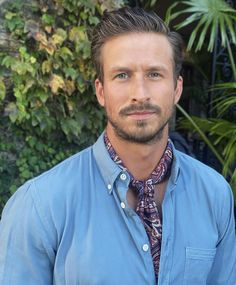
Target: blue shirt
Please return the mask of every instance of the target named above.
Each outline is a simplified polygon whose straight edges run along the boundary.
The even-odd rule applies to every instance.
[[[4,209],[0,226],[0,285],[7,285],[122,285],[152,285],[156,284],[149,241],[142,222],[134,210],[129,207],[126,198],[130,177],[112,161],[106,149],[101,135],[94,145],[71,157],[50,170],[24,184],[11,198]],[[222,176],[193,158],[174,150],[174,160],[163,203],[163,234],[159,278],[158,285],[236,285],[236,252],[235,229],[233,214],[233,200],[230,188]]]

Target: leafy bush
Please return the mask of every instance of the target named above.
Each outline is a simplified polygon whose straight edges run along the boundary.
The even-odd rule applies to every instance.
[[[9,189],[14,192],[18,186],[28,179],[42,172],[78,150],[94,142],[104,126],[104,113],[98,106],[94,95],[93,82],[95,74],[90,59],[90,44],[88,40],[88,31],[97,23],[104,10],[123,5],[122,1],[64,0],[36,1],[30,2],[18,0],[4,6],[4,27],[8,35],[8,46],[0,51],[0,109],[2,121],[0,128],[0,205],[10,196]]]

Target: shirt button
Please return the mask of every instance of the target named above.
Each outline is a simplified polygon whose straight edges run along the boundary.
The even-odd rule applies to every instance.
[[[144,244],[142,248],[144,252],[146,252],[150,249],[149,248],[148,244]]]
[[[125,209],[126,206],[124,202],[120,202],[122,203],[120,204],[122,209]]]
[[[126,174],[122,173],[120,176],[121,180],[124,180],[122,181],[126,180],[127,177]]]
[[[108,184],[107,186],[108,190],[111,190],[112,187],[111,184]]]

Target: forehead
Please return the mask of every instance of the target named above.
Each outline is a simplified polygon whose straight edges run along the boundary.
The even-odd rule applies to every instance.
[[[166,65],[166,67],[172,69],[173,67],[173,53],[171,44],[166,36],[158,33],[148,32],[142,32],[138,33],[130,33],[117,36],[112,38],[105,42],[101,50],[101,62],[104,69],[111,68],[118,65],[127,66],[138,66],[153,65],[157,64],[162,65]]]

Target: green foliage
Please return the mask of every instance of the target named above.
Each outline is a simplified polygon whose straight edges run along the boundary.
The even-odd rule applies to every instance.
[[[92,125],[92,121],[100,121],[102,116],[94,117],[100,113],[95,111],[92,117],[88,112],[87,104],[94,101],[93,89],[90,82],[93,81],[94,73],[89,60],[90,54],[90,48],[87,33],[88,28],[94,25],[98,20],[97,15],[99,15],[98,6],[94,5],[92,1],[54,1],[54,5],[52,9],[44,3],[35,5],[30,19],[25,13],[26,8],[23,2],[17,4],[18,12],[14,12],[16,8],[16,2],[5,14],[5,24],[11,33],[10,36],[18,40],[18,45],[12,54],[6,53],[1,54],[0,61],[0,65],[11,71],[15,98],[6,104],[5,109],[12,122],[31,132],[33,126],[33,132],[42,137],[46,136],[55,131],[63,131],[68,141],[74,141],[82,134],[82,130],[90,130],[87,126]],[[77,121],[84,116],[86,120]],[[102,126],[98,124],[98,129]],[[78,108],[80,113],[78,117]],[[87,95],[88,99],[84,99]],[[95,104],[93,108],[97,108]]]
[[[208,50],[212,52],[215,42],[216,35],[219,29],[221,36],[223,46],[226,46],[230,39],[236,45],[235,25],[236,17],[236,13],[235,9],[231,8],[225,1],[219,0],[188,0],[186,1],[180,1],[176,2],[170,6],[167,12],[167,23],[173,20],[179,16],[185,14],[189,14],[189,16],[180,23],[176,25],[176,29],[180,29],[184,27],[193,23],[197,23],[191,34],[188,44],[188,50],[191,50],[195,43],[195,51],[201,50],[204,43],[209,38]],[[173,8],[174,9],[181,4],[188,6],[184,9],[181,9],[181,11],[173,12]],[[225,31],[226,26],[228,30],[228,34]]]
[[[34,176],[35,176],[46,170],[77,151],[78,146],[62,142],[59,138],[49,141],[42,140],[36,137],[28,136],[25,137],[25,133],[21,130],[15,128],[8,119],[4,119],[4,124],[0,126],[0,178],[0,186],[1,192],[0,207],[2,207],[11,194],[16,190],[18,186]],[[59,139],[60,144],[57,143]]]
[[[236,82],[225,82],[227,83],[216,84],[210,89],[213,91],[219,91],[221,92],[221,96],[218,96],[214,101],[215,106],[214,106],[213,110],[216,108],[218,117],[222,117],[223,116],[232,108],[236,106]],[[235,117],[234,119],[236,119],[236,114]]]
[[[0,53],[0,113],[3,120],[0,131],[0,202],[4,203],[8,192],[10,188],[12,192],[26,180],[51,167],[72,153],[94,142],[104,127],[104,114],[98,105],[95,98],[93,84],[95,73],[90,60],[90,44],[88,38],[88,33],[91,28],[98,23],[100,17],[104,10],[121,6],[124,1],[64,0],[43,0],[30,2],[17,0],[4,6],[4,27],[8,34],[9,42],[13,44]]]
[[[235,167],[236,149],[236,124],[223,119],[215,119],[213,118],[208,120],[196,117],[192,117],[192,118],[199,128],[210,136],[213,143],[218,148],[218,152],[221,153],[225,160],[223,160],[223,173],[226,177],[230,173],[229,169],[233,169]],[[192,123],[188,120],[181,120],[179,127],[184,128],[192,128]],[[233,174],[231,172],[231,177]]]
[[[234,79],[236,82],[236,74],[235,55],[232,50],[236,43],[235,24],[236,26],[236,10],[222,0],[188,0],[184,1],[177,1],[168,9],[167,16],[167,22],[171,21],[181,15],[188,14],[187,18],[182,19],[182,21],[175,26],[178,30],[190,24],[196,23],[188,42],[188,50],[198,51],[204,48],[204,43],[208,43],[208,51],[212,52],[216,41],[217,33],[220,33],[222,45],[226,47],[228,54]],[[216,114],[215,118],[209,118],[205,119],[201,118],[191,117],[180,107],[179,108],[186,118],[180,122],[180,127],[192,131],[193,127],[219,160],[222,165],[222,172],[225,177],[231,179],[231,185],[236,197],[236,173],[235,168],[236,146],[236,132],[235,115],[231,115],[228,111],[234,108],[236,103],[236,86],[234,82],[217,84],[211,88],[211,92],[215,91],[219,94],[213,103],[213,110]],[[179,11],[175,11],[180,3],[188,7]]]
[[[25,139],[26,142],[20,152],[16,165],[18,169],[19,173],[19,182],[22,183],[27,179],[31,178],[35,175],[50,168],[54,165],[68,156],[72,153],[62,145],[58,149],[58,145],[55,144],[55,142],[50,142],[46,144],[42,141],[38,141],[35,137],[30,136]],[[15,185],[17,185],[18,180],[17,179]]]
[[[0,102],[4,100],[6,93],[6,88],[2,77],[0,77]]]

